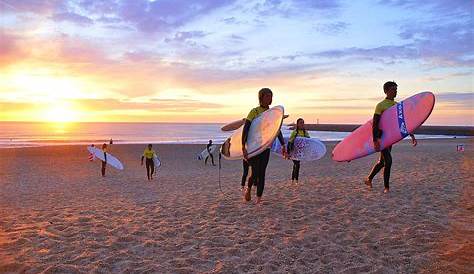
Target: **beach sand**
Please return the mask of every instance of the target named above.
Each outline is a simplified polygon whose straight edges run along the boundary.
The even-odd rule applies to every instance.
[[[85,146],[67,146],[9,149],[0,149],[0,272],[53,273],[97,272],[216,273],[262,272],[299,273],[474,273],[474,142],[469,139],[421,140],[415,149],[406,141],[393,147],[393,162],[390,193],[384,195],[381,174],[374,179],[374,187],[370,192],[362,182],[376,160],[376,155],[346,163],[332,162],[329,154],[319,161],[301,164],[300,186],[289,185],[292,163],[272,155],[268,168],[263,204],[244,203],[239,190],[242,171],[242,161],[222,161],[221,182],[223,192],[219,191],[217,169],[193,158],[205,145],[155,145],[163,164],[153,182],[147,182],[144,168],[138,164],[145,145],[113,145],[110,152],[122,160],[125,166],[124,172],[107,167],[107,177],[100,178],[100,161],[89,162]],[[458,143],[465,143],[466,152],[456,152]],[[328,143],[328,151],[332,150],[334,143]]]

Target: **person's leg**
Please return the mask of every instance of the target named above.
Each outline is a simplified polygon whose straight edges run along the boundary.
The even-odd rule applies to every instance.
[[[385,189],[384,192],[388,192],[389,188],[390,173],[391,169],[392,162],[391,151],[391,147],[382,150],[382,154],[384,161],[384,185]]]
[[[246,180],[247,180],[248,173],[249,169],[249,165],[247,161],[244,160],[242,161],[243,165],[243,173],[241,181],[241,187],[244,188]]]
[[[104,178],[105,176],[106,162],[104,161],[102,161],[101,173]]]
[[[147,178],[149,181],[150,179],[150,163],[149,159],[146,159],[145,166],[146,164]]]
[[[385,166],[383,155],[381,152],[379,160],[373,167],[368,177],[364,180],[366,185],[367,185],[370,187],[368,188],[372,188],[372,181],[373,179],[379,171]]]
[[[261,154],[259,166],[258,176],[257,193],[257,203],[261,201],[260,200],[263,194],[265,183],[265,176],[266,170],[269,160],[270,154],[270,150],[268,149],[261,153]]]
[[[209,157],[209,156],[210,155],[206,156],[205,161],[205,165],[207,165],[207,161]]]
[[[150,178],[153,179],[153,177],[155,169],[154,163],[153,159],[148,160],[150,161],[150,172],[151,170],[150,174]]]
[[[293,160],[294,166],[293,164],[292,175],[291,180],[294,181],[296,176],[296,162],[297,161]]]
[[[210,154],[211,160],[212,165],[215,166],[213,155],[214,154]]]
[[[293,163],[294,161],[295,177],[296,182],[298,182],[299,178],[300,162],[301,161],[298,161],[294,160]]]
[[[245,196],[244,197],[246,201],[250,201],[251,199],[251,191],[252,187],[256,182],[258,186],[258,182],[259,180],[258,173],[259,167],[261,154],[248,159],[248,162],[251,169],[251,176],[250,174],[251,179],[248,180],[248,184],[247,188],[245,192]]]

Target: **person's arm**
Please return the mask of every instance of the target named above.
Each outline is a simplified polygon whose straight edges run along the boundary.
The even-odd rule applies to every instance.
[[[107,154],[104,150],[103,154],[104,152],[104,157],[106,164],[107,162]]]
[[[245,122],[242,133],[242,148],[243,156],[245,160],[248,160],[248,156],[246,148],[246,144],[248,137],[249,130],[251,125],[251,121],[250,121],[246,119]]]
[[[372,131],[374,147],[376,151],[379,151],[380,149],[380,133],[379,124],[381,116],[382,115],[376,114],[374,114],[373,118]]]
[[[284,158],[287,158],[288,157],[286,149],[284,140],[281,130],[280,130],[278,135],[278,139],[281,145],[282,150],[281,150],[282,152],[282,156],[283,154]]]
[[[144,155],[142,155],[141,160],[141,165],[143,165],[144,159]]]

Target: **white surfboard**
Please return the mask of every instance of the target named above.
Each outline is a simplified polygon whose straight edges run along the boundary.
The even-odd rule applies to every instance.
[[[117,169],[122,170],[124,169],[124,167],[122,163],[115,157],[109,153],[105,153],[107,154],[107,164],[108,164]],[[103,161],[105,161],[104,153],[102,149],[96,148],[97,147],[88,146],[87,148],[90,153],[91,153],[97,158]]]
[[[293,160],[306,161],[312,161],[321,159],[326,153],[326,145],[319,140],[320,139],[314,138],[296,137],[294,141],[294,146],[292,150],[289,154],[289,159]],[[279,141],[275,140],[272,146],[271,151],[277,154],[282,157],[281,150],[281,146]],[[285,138],[285,143],[287,148],[289,138]]]
[[[279,132],[282,124],[284,114],[284,110],[283,106],[276,106],[264,112],[252,121],[249,131],[246,146],[249,158],[250,158],[259,154],[271,146]],[[241,127],[230,136],[224,143],[221,148],[221,151],[224,158],[230,160],[234,160],[243,159],[242,148],[242,135],[243,127]]]
[[[222,131],[231,131],[235,130],[239,128],[244,124],[246,119],[244,118],[242,119],[240,119],[225,125],[222,127],[221,128]],[[284,119],[288,118],[290,116],[288,115],[284,115],[283,118]]]
[[[197,155],[197,159],[200,160],[202,160],[209,156],[209,151],[208,153],[207,148],[202,151],[202,152]],[[216,150],[217,148],[217,145],[214,145],[214,144],[210,146],[210,151],[212,155]]]
[[[161,162],[157,155],[155,154],[154,153],[153,159],[155,168],[157,168],[161,166]]]

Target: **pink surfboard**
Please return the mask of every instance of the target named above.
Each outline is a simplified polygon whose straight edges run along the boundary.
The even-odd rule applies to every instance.
[[[435,97],[433,93],[429,92],[422,92],[408,98],[391,107],[383,112],[380,122],[379,127],[382,131],[381,144],[381,150],[390,146],[400,141],[413,132],[426,121],[433,109],[435,102]],[[358,128],[336,145],[332,152],[332,159],[339,162],[354,160],[371,154],[376,152],[373,145],[372,128],[372,119]]]

